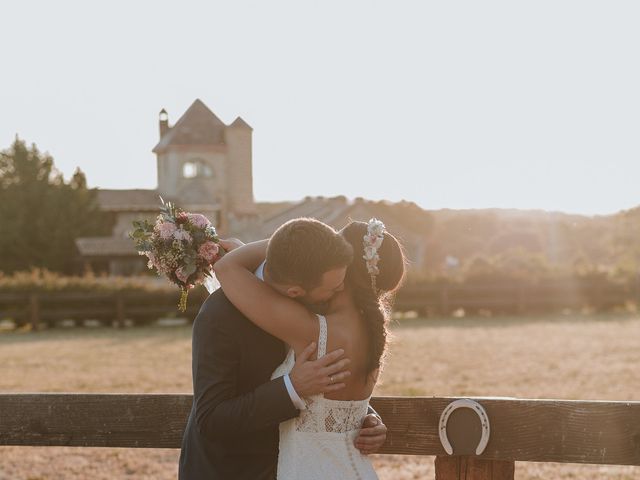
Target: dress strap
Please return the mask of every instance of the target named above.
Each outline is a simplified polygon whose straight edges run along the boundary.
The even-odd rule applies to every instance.
[[[327,337],[327,323],[325,317],[317,314],[317,316],[319,323],[319,332],[318,347],[317,358],[323,357],[326,353]]]

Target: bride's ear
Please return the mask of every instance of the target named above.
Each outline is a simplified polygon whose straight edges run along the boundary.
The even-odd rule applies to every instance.
[[[302,287],[298,286],[291,286],[293,287],[289,287],[286,291],[287,296],[291,297],[289,298],[294,298],[301,297],[307,294],[306,293],[306,292]]]

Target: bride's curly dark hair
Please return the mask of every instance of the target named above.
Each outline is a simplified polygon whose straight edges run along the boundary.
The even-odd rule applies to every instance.
[[[388,334],[388,325],[394,293],[401,286],[405,273],[406,259],[401,244],[395,237],[385,230],[382,244],[378,251],[380,259],[377,265],[379,270],[375,280],[375,291],[364,258],[364,250],[363,237],[368,233],[368,223],[353,220],[339,232],[353,246],[354,258],[347,270],[345,283],[351,291],[352,297],[365,322],[368,333],[369,347],[367,353],[366,370],[370,374],[383,366]]]

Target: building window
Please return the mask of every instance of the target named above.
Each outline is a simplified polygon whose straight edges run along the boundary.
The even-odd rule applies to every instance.
[[[209,177],[213,177],[214,173],[212,167],[204,161],[198,159],[185,162],[182,166],[182,174],[183,178]]]

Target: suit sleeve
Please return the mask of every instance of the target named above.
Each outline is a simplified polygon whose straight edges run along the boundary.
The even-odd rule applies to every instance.
[[[209,440],[218,440],[232,436],[240,436],[274,425],[298,415],[298,411],[293,404],[281,377],[260,385],[252,391],[239,395],[237,391],[237,380],[240,358],[238,331],[233,324],[234,318],[226,308],[216,308],[217,303],[206,301],[194,322],[192,339],[194,402],[196,422],[200,433]]]

